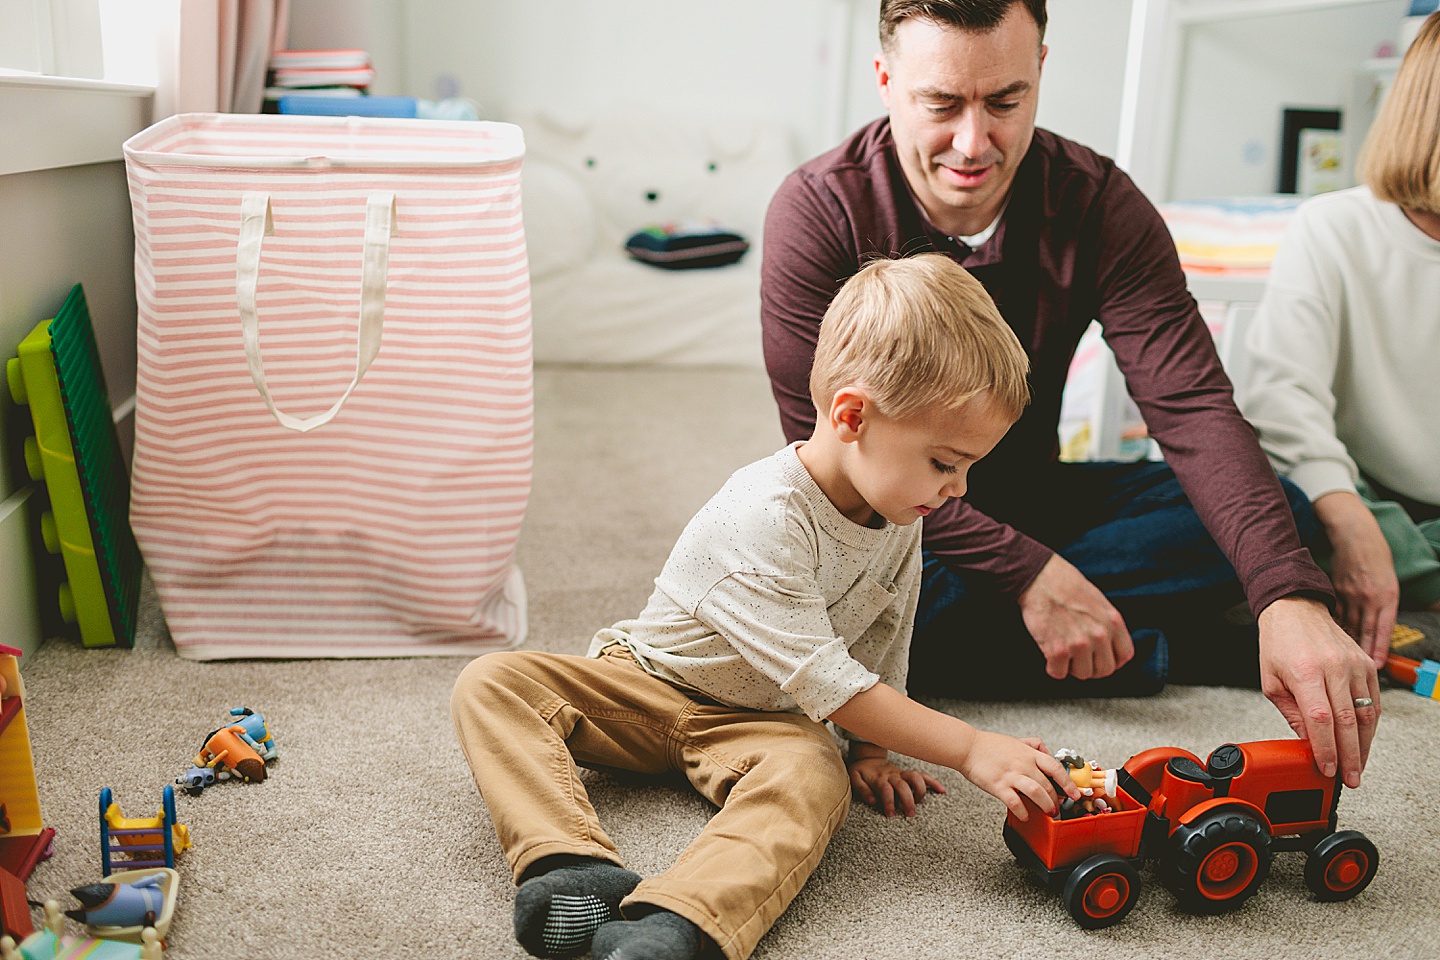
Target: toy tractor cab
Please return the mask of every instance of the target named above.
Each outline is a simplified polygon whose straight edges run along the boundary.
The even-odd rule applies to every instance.
[[[1003,836],[1018,861],[1051,887],[1061,890],[1068,910],[1083,927],[1098,928],[1118,922],[1131,910],[1140,890],[1139,867],[1145,860],[1157,861],[1157,876],[1186,910],[1210,913],[1236,908],[1254,894],[1267,877],[1275,852],[1306,851],[1305,883],[1320,901],[1338,901],[1358,895],[1371,881],[1379,864],[1378,850],[1360,832],[1336,831],[1339,779],[1318,773],[1308,744],[1298,739],[1221,745],[1204,762],[1180,748],[1154,748],[1132,757],[1118,773],[1112,812],[1068,820],[1052,819],[1036,808],[1027,822],[1008,816]]]

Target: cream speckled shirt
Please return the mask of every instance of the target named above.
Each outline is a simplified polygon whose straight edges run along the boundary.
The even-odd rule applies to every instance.
[[[688,524],[655,582],[657,586],[641,615],[598,632],[590,645],[589,657],[618,642],[630,650],[649,673],[724,703],[755,710],[802,712],[818,722],[878,681],[905,691],[909,645],[920,584],[920,523],[869,528],[846,519],[813,481],[796,454],[797,443],[736,472]]]

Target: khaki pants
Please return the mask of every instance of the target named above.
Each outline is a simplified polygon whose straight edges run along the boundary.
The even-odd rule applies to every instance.
[[[826,728],[802,715],[745,710],[700,700],[646,673],[626,650],[616,645],[598,659],[533,652],[498,652],[475,659],[459,676],[452,698],[452,713],[459,738],[516,880],[536,860],[556,853],[585,855],[621,864],[621,856],[601,827],[578,773],[576,763],[653,774],[679,770],[719,810],[667,873],[644,880],[622,904],[622,914],[633,915],[633,905],[650,904],[684,916],[717,942],[728,960],[744,960],[803,886],[848,812],[850,787],[843,758]]]

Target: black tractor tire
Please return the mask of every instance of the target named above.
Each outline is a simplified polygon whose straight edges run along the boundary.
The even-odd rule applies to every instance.
[[[1063,901],[1072,918],[1084,929],[1100,929],[1122,921],[1138,901],[1141,885],[1139,873],[1135,866],[1124,858],[1111,854],[1097,854],[1081,862],[1067,878],[1063,891]]]
[[[1377,847],[1366,837],[1358,831],[1340,831],[1324,838],[1313,848],[1306,861],[1304,877],[1306,885],[1321,902],[1334,902],[1353,898],[1367,887],[1376,874],[1380,859]]]
[[[1207,812],[1188,824],[1183,824],[1174,830],[1161,860],[1159,874],[1161,881],[1175,896],[1183,908],[1193,913],[1218,913],[1237,908],[1255,894],[1268,875],[1273,857],[1268,829],[1249,811],[1233,808],[1219,808]]]

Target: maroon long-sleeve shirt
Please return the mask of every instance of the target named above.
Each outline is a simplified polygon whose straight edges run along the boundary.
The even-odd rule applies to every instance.
[[[898,161],[888,120],[879,119],[793,173],[775,194],[766,219],[761,293],[764,351],[784,431],[790,441],[809,437],[816,419],[807,384],[821,317],[839,288],[868,258],[940,251],[965,267],[983,284],[1031,357],[1032,404],[995,450],[970,471],[968,500],[951,502],[925,519],[925,547],[958,567],[990,574],[1000,589],[1018,594],[1034,579],[1053,551],[1024,533],[1026,479],[1057,459],[1062,390],[1078,340],[1092,319],[1098,320],[1142,415],[1205,525],[1237,571],[1253,610],[1260,611],[1280,597],[1297,593],[1334,598],[1329,581],[1301,545],[1283,492],[1251,429],[1233,403],[1232,389],[1184,278],[1171,236],[1157,211],[1121,169],[1086,147],[1039,128],[1019,169],[1002,222],[994,235],[974,251],[934,227],[912,195]],[[1021,528],[991,518],[967,501],[1005,506],[996,511]]]

